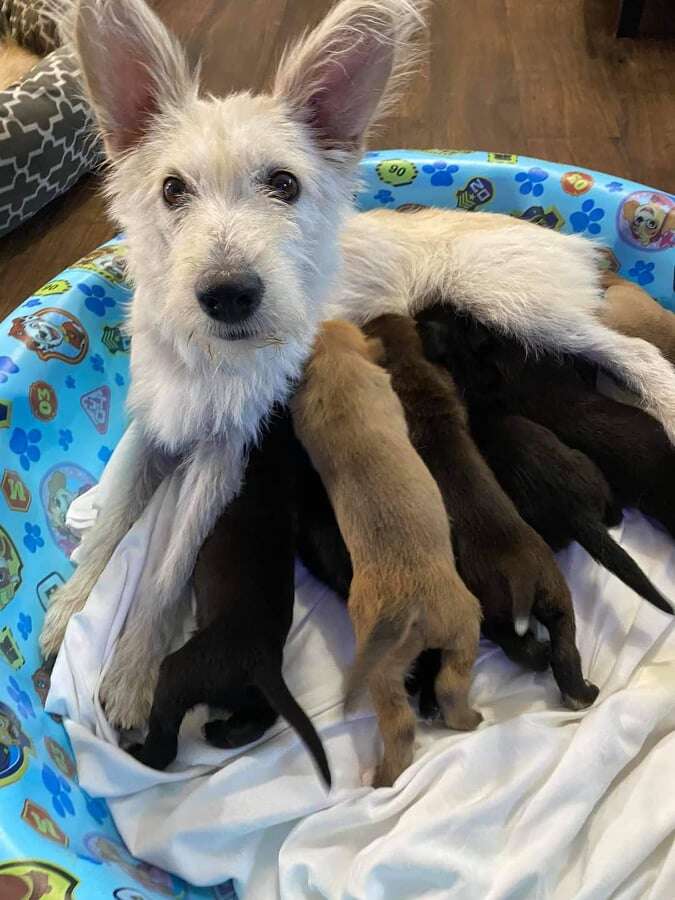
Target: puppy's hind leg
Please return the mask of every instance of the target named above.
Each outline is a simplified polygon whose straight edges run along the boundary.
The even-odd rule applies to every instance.
[[[130,752],[140,762],[154,769],[163,770],[176,758],[179,730],[185,714],[193,707],[206,699],[200,673],[204,674],[204,659],[197,636],[162,662],[150,716],[148,734],[144,744],[131,748]]]
[[[572,709],[582,709],[591,705],[598,696],[599,690],[597,686],[585,680],[583,676],[580,656],[575,642],[576,628],[573,608],[570,594],[562,575],[555,582],[539,593],[534,608],[535,615],[549,630],[551,645],[551,667],[556,681],[561,691],[564,704]]]
[[[476,658],[480,631],[479,620],[473,622],[464,622],[461,635],[456,636],[451,647],[446,647],[442,650],[441,667],[435,681],[435,693],[445,725],[449,728],[461,731],[473,730],[479,725],[483,718],[481,714],[470,706],[468,700],[472,669]]]
[[[383,742],[383,756],[376,770],[373,787],[392,786],[400,774],[413,762],[416,719],[405,688],[405,677],[413,661],[422,650],[422,641],[414,628],[403,644],[392,650],[371,674],[368,681],[372,703],[375,709]]]
[[[232,715],[226,719],[215,719],[206,723],[203,730],[205,738],[211,745],[223,749],[234,749],[254,742],[260,739],[277,720],[278,715],[256,685],[248,685],[243,690],[241,699],[232,710]],[[223,704],[225,708],[230,708],[230,703],[226,700]]]

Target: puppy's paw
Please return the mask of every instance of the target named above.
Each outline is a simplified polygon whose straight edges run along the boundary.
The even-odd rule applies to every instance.
[[[476,729],[483,720],[483,715],[476,710],[469,707],[465,709],[454,709],[447,711],[444,717],[445,723],[447,727],[453,730],[464,731],[470,731]]]
[[[177,754],[177,741],[169,741],[169,742],[151,745],[147,740],[145,744],[140,743],[134,744],[127,748],[127,752],[143,765],[156,770],[161,771],[165,770],[171,762],[173,762]]]
[[[564,705],[570,709],[575,710],[581,710],[590,707],[595,701],[599,693],[599,687],[586,680],[584,689],[578,692],[577,696],[573,696],[563,693],[562,698]]]

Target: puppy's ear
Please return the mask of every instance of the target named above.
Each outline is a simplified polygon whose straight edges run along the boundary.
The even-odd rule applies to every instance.
[[[661,229],[661,233],[664,234],[670,231],[675,231],[675,210],[671,209],[665,217],[662,224]]]
[[[130,150],[143,139],[153,118],[162,111],[180,105],[188,96],[197,94],[197,86],[181,47],[143,0],[80,0],[59,24],[65,41],[73,46],[83,73],[86,91],[95,113],[109,157],[113,159]]]
[[[317,27],[284,53],[275,79],[274,95],[285,102],[296,116],[309,126],[318,145],[339,160],[340,152],[353,154],[361,150],[368,126],[387,109],[419,56],[418,38],[424,27],[423,13],[429,0],[342,0]]]

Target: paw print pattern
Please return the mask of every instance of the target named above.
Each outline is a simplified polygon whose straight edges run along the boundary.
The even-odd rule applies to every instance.
[[[515,181],[520,184],[519,192],[523,195],[527,195],[531,193],[533,197],[538,197],[542,195],[544,190],[543,182],[549,177],[548,173],[537,167],[532,167],[527,172],[521,171],[515,175]]]
[[[114,377],[115,383],[119,386],[123,386],[125,383],[124,377],[119,373],[116,373]]]
[[[381,189],[374,195],[373,199],[377,200],[382,204],[386,204],[394,202],[394,198],[392,192],[385,189]]]
[[[35,553],[37,549],[44,546],[44,540],[41,533],[41,529],[39,525],[30,523],[25,523],[24,528],[23,544],[31,553]]]
[[[59,443],[64,451],[68,451],[69,448],[74,439],[72,433],[70,429],[59,429]]]
[[[97,316],[102,317],[105,315],[106,309],[111,308],[116,305],[116,301],[107,295],[104,288],[97,284],[90,286],[87,284],[79,284],[78,288],[85,296],[85,307]]]
[[[97,456],[102,462],[107,463],[111,456],[112,452],[110,448],[106,446],[101,446],[98,452]]]
[[[434,186],[449,186],[453,184],[454,178],[454,174],[459,171],[458,165],[449,165],[444,161],[436,161],[433,163],[422,166],[422,171],[430,176],[430,184]]]
[[[15,374],[19,372],[19,368],[10,357],[4,356],[0,356],[0,384],[6,382],[10,374]]]
[[[51,796],[52,805],[57,814],[64,819],[67,815],[75,815],[74,807],[70,797],[71,787],[65,779],[54,771],[50,766],[44,763],[42,771],[42,781],[45,787]]]
[[[26,691],[22,688],[16,679],[13,676],[9,678],[7,690],[9,696],[16,706],[21,716],[25,718],[31,717],[35,719],[35,715],[30,697]]]
[[[573,213],[570,217],[570,221],[574,233],[580,234],[586,231],[592,235],[596,235],[600,233],[602,226],[598,223],[605,217],[605,210],[595,206],[595,202],[591,199],[586,199],[579,210]]]
[[[99,798],[93,798],[83,789],[80,790],[84,798],[87,810],[92,818],[100,825],[104,822],[108,815],[107,807],[104,801]]]
[[[614,193],[619,192],[623,190],[623,183],[618,181],[613,181],[608,183],[607,183],[606,187],[609,191]]]
[[[25,302],[22,306],[29,307],[36,307],[42,305],[42,301],[38,298],[32,298]]]
[[[98,354],[93,354],[90,358],[93,369],[101,374],[104,370],[104,362],[102,357]]]
[[[35,463],[39,460],[41,455],[39,447],[36,445],[40,442],[42,435],[39,429],[34,428],[27,432],[19,426],[13,429],[9,445],[11,451],[19,456],[19,461],[22,468],[26,471],[30,469],[31,463]]]
[[[628,272],[629,276],[642,286],[649,284],[655,280],[654,272],[655,264],[652,262],[646,262],[642,260],[637,260],[632,268]]]
[[[19,614],[17,628],[23,639],[27,640],[32,631],[32,619],[30,615],[23,612]]]
[[[72,389],[76,388],[76,380],[70,375],[68,375],[65,380],[65,384],[67,388]]]

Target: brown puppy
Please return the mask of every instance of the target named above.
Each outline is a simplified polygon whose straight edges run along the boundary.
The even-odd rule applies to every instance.
[[[584,680],[575,639],[575,620],[569,589],[548,546],[533,529],[523,521],[483,459],[470,436],[465,409],[447,371],[427,361],[414,321],[406,316],[384,315],[367,324],[366,333],[378,339],[384,351],[383,363],[391,374],[393,387],[403,405],[411,439],[436,480],[452,522],[458,570],[483,605],[485,635],[499,643],[511,657],[530,665],[539,648],[531,634],[520,637],[514,632],[513,615],[527,617],[530,611],[548,628],[551,639],[551,667],[566,704],[576,709],[591,705],[598,693],[598,688]]]
[[[608,271],[603,276],[603,283],[606,288],[604,304],[599,309],[598,316],[603,323],[626,335],[644,339],[655,345],[669,362],[675,366],[675,314],[665,309],[639,286]]]
[[[324,483],[353,563],[353,575],[348,604],[357,640],[356,660],[347,684],[347,707],[365,682],[369,688],[383,738],[384,754],[375,776],[375,786],[390,785],[412,761],[415,723],[403,681],[417,655],[426,648],[442,648],[442,665],[434,686],[446,726],[461,730],[476,728],[482,717],[467,704],[471,670],[476,656],[480,627],[480,605],[462,582],[454,566],[448,520],[437,485],[410,443],[402,407],[384,370],[372,362],[363,332],[345,321],[325,322],[291,407],[296,432]]]

